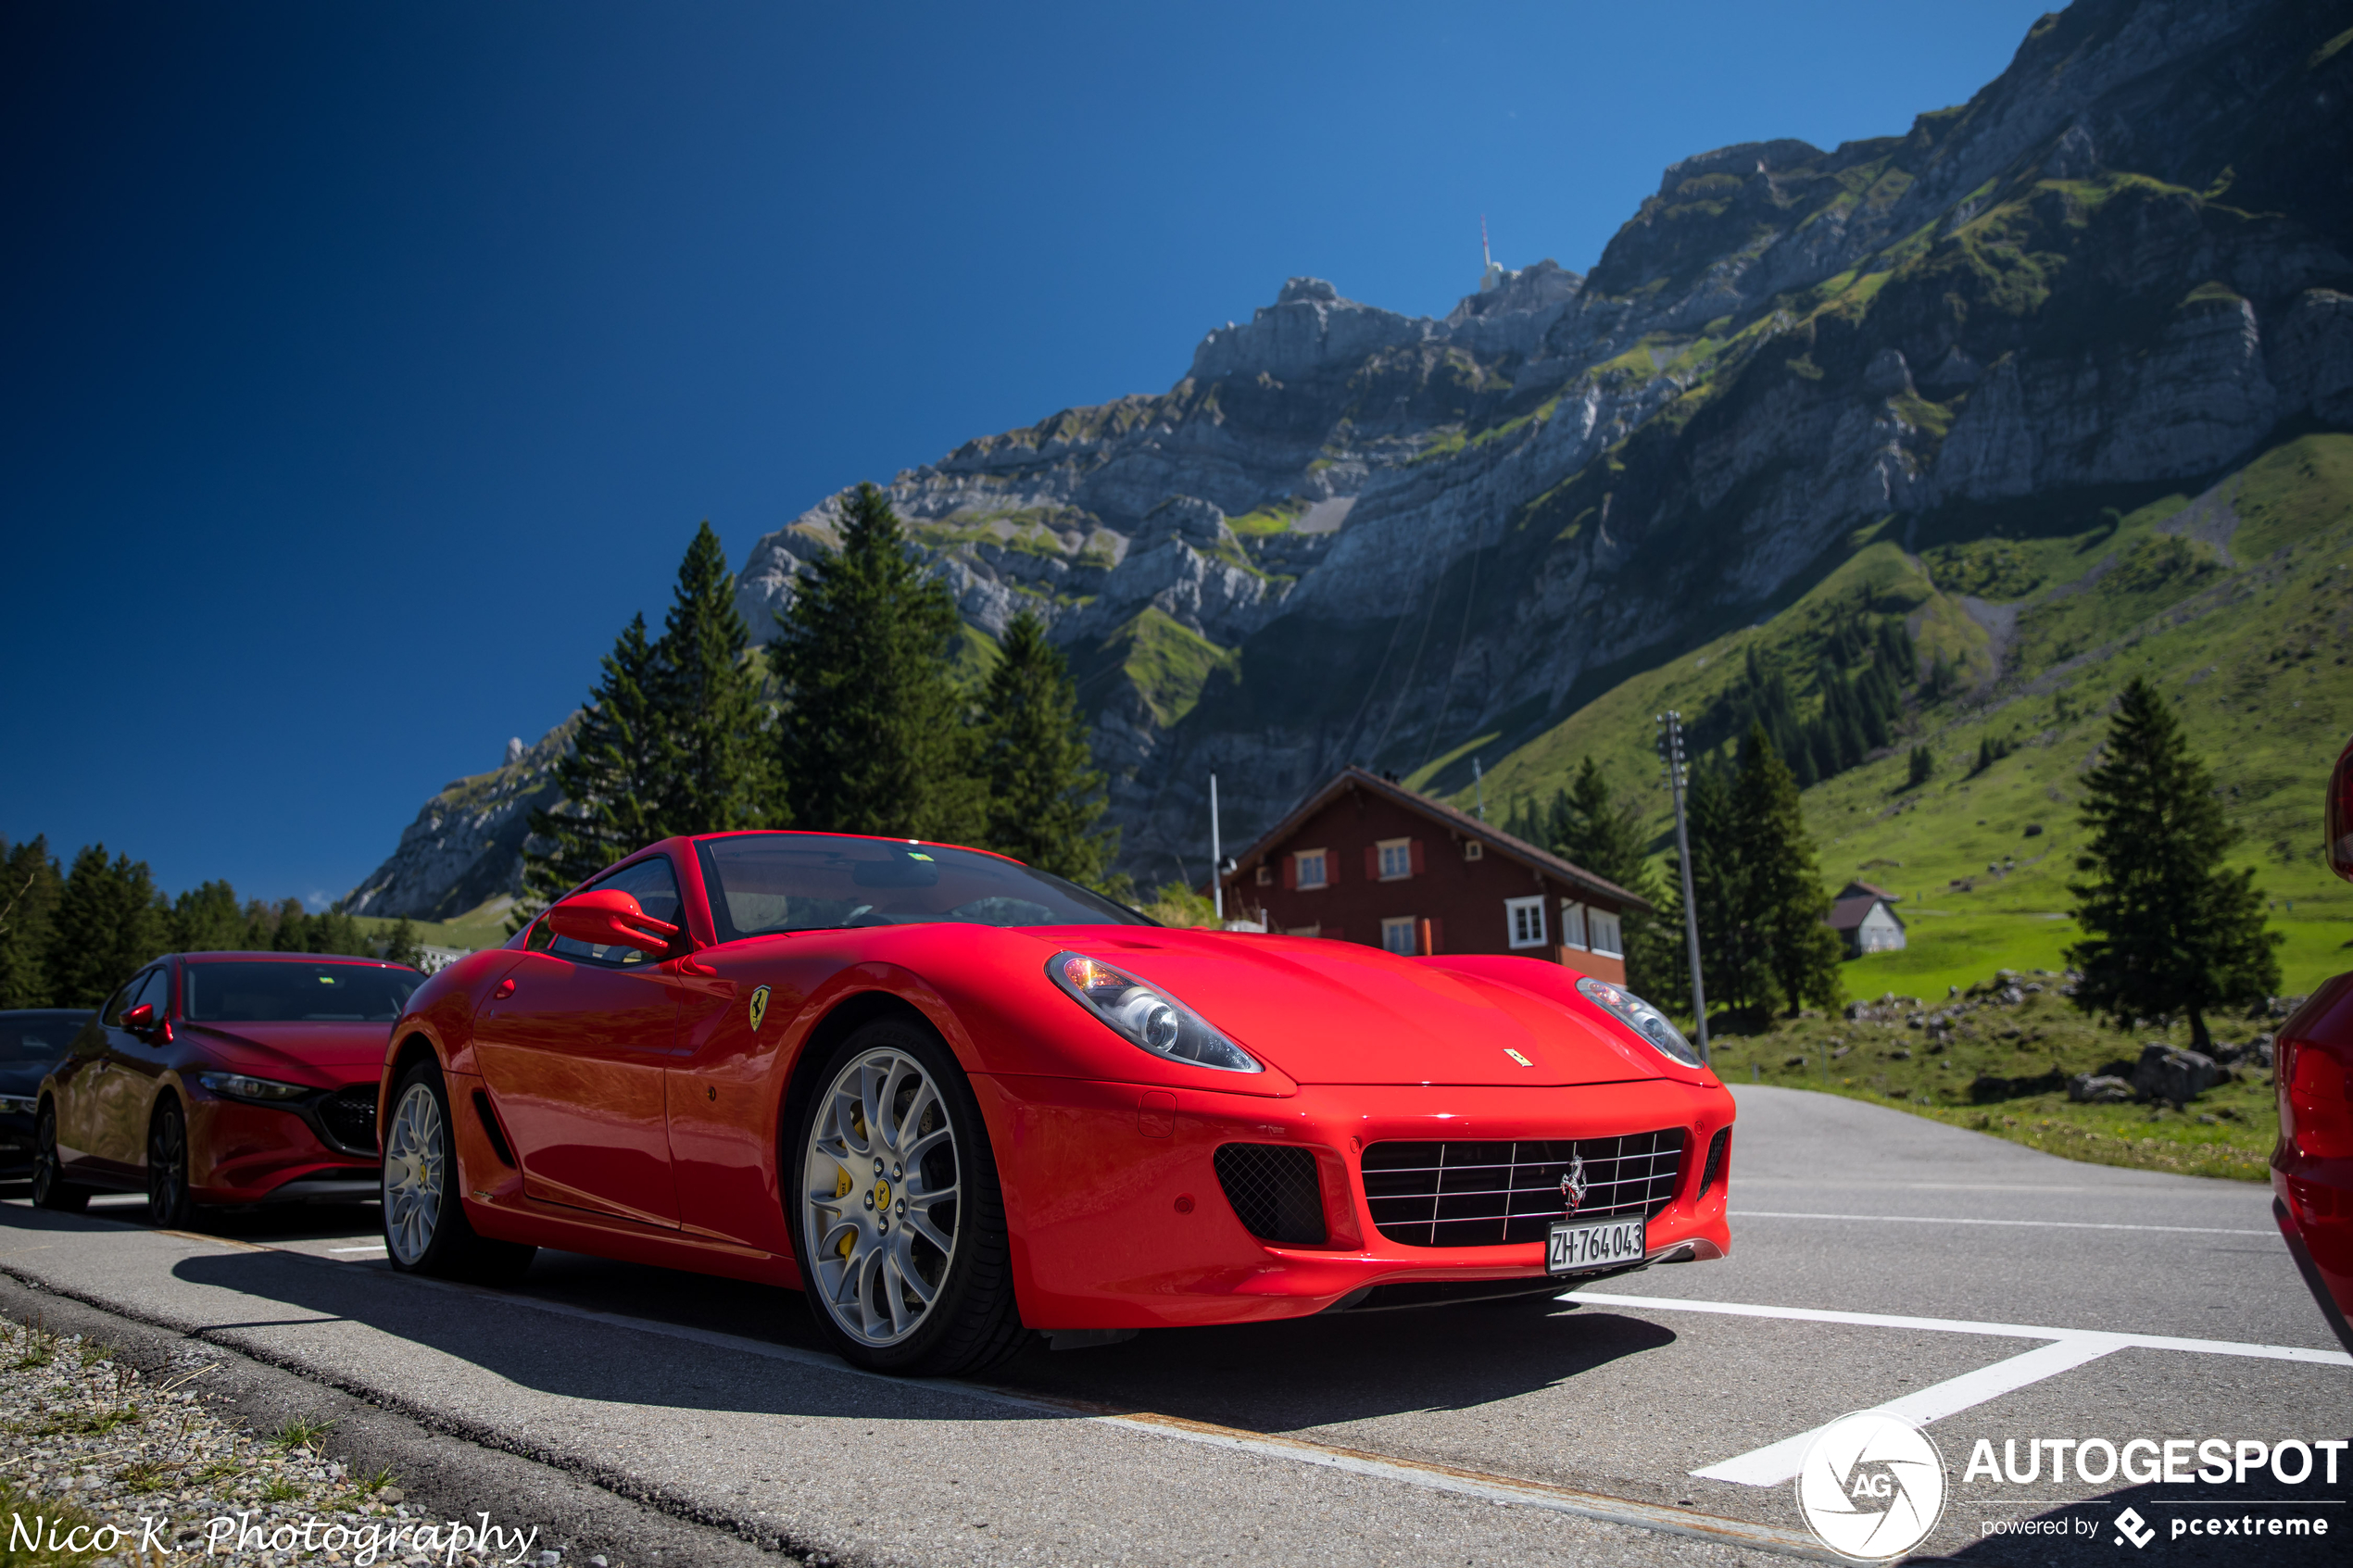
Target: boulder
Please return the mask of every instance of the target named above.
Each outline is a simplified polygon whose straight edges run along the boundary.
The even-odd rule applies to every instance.
[[[2070,1080],[2068,1089],[2069,1100],[2079,1103],[2120,1103],[2132,1101],[2135,1097],[2133,1085],[2121,1077],[2079,1073]]]
[[[2199,1052],[2171,1047],[2158,1041],[2145,1045],[2133,1073],[2133,1086],[2145,1098],[2183,1105],[2218,1081],[2218,1066],[2210,1057]]]

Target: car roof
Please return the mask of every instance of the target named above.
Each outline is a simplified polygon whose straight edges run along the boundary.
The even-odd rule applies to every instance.
[[[1026,866],[1026,862],[1002,852],[944,841],[925,840],[909,837],[861,834],[816,830],[777,829],[744,829],[684,836],[684,842],[697,843],[740,836],[779,836],[838,838],[893,845],[918,845],[927,847],[943,847],[985,855]]]

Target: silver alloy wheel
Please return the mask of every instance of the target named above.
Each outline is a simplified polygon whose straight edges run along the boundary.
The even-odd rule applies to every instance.
[[[439,1104],[427,1084],[416,1082],[407,1089],[396,1107],[387,1138],[383,1171],[383,1210],[388,1248],[400,1262],[413,1266],[422,1258],[434,1239],[441,1210],[447,1167],[444,1123]]]
[[[905,1052],[881,1047],[851,1060],[826,1091],[812,1125],[803,1174],[805,1236],[817,1277],[808,1283],[837,1325],[863,1345],[879,1348],[902,1341],[925,1323],[953,1264],[958,1233],[959,1155],[944,1098],[924,1066]]]

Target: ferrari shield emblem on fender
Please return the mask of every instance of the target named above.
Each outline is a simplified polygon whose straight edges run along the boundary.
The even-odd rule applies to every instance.
[[[756,1035],[763,1020],[770,995],[770,987],[763,985],[755,988],[750,994],[749,1001],[749,1015],[750,1029]]]

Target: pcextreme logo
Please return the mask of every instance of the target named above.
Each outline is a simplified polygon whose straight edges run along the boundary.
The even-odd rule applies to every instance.
[[[1820,1430],[1806,1449],[1795,1482],[1798,1506],[1811,1531],[1834,1552],[1861,1561],[1890,1561],[1912,1549],[1936,1527],[1946,1500],[1946,1474],[1940,1451],[1930,1438],[1910,1422],[1884,1412],[1864,1411],[1840,1418]]]

